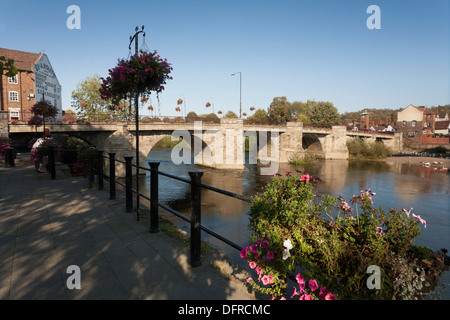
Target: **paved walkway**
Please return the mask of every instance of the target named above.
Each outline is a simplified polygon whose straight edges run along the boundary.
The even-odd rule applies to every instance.
[[[0,165],[0,299],[5,300],[101,299],[106,300],[116,299],[217,300],[254,299],[241,282],[232,277],[228,279],[209,261],[204,261],[202,267],[192,268],[188,265],[188,249],[185,245],[161,232],[151,235],[146,224],[136,221],[135,213],[125,213],[125,203],[122,193],[117,189],[118,200],[109,201],[109,192],[87,188],[87,179],[79,177],[50,179],[50,175],[37,173],[31,163],[16,162],[16,167],[6,169],[2,161]],[[73,279],[73,272],[67,273],[67,268],[72,265],[79,266],[81,273],[81,289],[69,289],[66,284],[68,279]]]

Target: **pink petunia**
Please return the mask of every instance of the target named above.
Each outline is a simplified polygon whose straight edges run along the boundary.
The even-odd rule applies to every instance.
[[[300,297],[299,301],[300,300],[313,300],[312,295],[304,294]]]
[[[299,272],[296,277],[296,280],[302,290],[303,289],[305,288],[305,282],[303,278]]]
[[[246,257],[248,253],[248,247],[249,246],[245,247],[240,251],[240,257],[242,258],[246,258]]]
[[[326,287],[321,287],[320,290],[319,294],[319,298],[323,300],[328,293],[328,289],[327,291]]]
[[[254,244],[251,244],[249,248],[250,250],[253,254],[257,253],[257,245],[253,243]]]
[[[319,287],[316,280],[309,280],[309,286],[312,291],[314,291],[318,289]]]
[[[337,300],[337,296],[335,294],[329,293],[325,296],[325,300]]]
[[[290,297],[292,298],[297,294],[297,290],[296,287],[294,287],[292,293]]]
[[[308,174],[304,174],[306,175],[301,175],[300,180],[301,181],[306,181],[306,183],[309,183],[309,181],[312,177]]]
[[[272,251],[268,251],[266,255],[268,260],[270,260],[274,259],[274,253]]]
[[[250,261],[249,264],[250,268],[252,269],[256,268],[257,265],[256,264],[254,261]]]
[[[264,275],[261,279],[261,280],[263,284],[263,285],[272,284],[273,282],[273,276],[269,275]]]

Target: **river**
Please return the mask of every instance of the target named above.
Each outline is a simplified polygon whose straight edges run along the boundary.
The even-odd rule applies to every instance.
[[[414,242],[426,246],[436,251],[442,248],[450,249],[450,176],[448,172],[415,164],[376,162],[359,162],[343,160],[322,160],[312,164],[296,166],[288,164],[280,164],[279,173],[283,174],[287,171],[295,172],[295,169],[308,173],[322,180],[317,189],[319,194],[342,195],[347,201],[361,190],[370,188],[376,194],[373,198],[375,208],[380,206],[386,210],[390,208],[413,208],[412,212],[426,220],[428,224],[426,228],[421,225],[422,235]],[[243,170],[220,170],[194,165],[173,165],[170,156],[170,150],[152,150],[146,161],[161,161],[159,170],[173,175],[189,178],[188,170],[203,170],[202,183],[251,197],[261,191],[273,177],[259,175],[257,165],[246,165]],[[241,246],[249,245],[248,216],[249,206],[246,202],[228,197],[209,190],[202,190],[202,224]],[[185,215],[190,217],[190,188],[188,184],[165,177],[160,175],[159,186],[160,201]],[[236,263],[242,263],[237,250],[203,232],[203,239],[224,252]],[[434,299],[450,299],[450,278],[448,270],[441,277],[441,284],[430,297]],[[183,221],[160,209],[160,213],[169,218],[181,228],[189,232],[189,225]],[[149,173],[146,178],[140,178],[140,192],[149,194]]]

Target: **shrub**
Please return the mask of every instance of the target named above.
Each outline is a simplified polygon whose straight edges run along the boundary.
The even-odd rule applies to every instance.
[[[344,299],[362,298],[390,298],[393,294],[391,257],[405,254],[413,239],[420,235],[419,222],[426,223],[420,216],[410,215],[410,211],[391,209],[387,212],[380,208],[374,208],[372,199],[375,194],[370,190],[361,190],[359,195],[352,197],[350,204],[341,197],[333,197],[329,195],[317,196],[314,190],[319,181],[306,173],[297,178],[288,172],[285,178],[276,177],[270,182],[262,193],[252,198],[249,228],[254,242],[264,238],[270,245],[270,250],[273,254],[273,259],[263,261],[262,269],[273,276],[276,281],[276,287],[272,293],[277,298],[285,297],[288,279],[295,280],[295,274],[300,268],[303,275],[311,279],[315,279]],[[367,278],[366,269],[372,265],[378,265],[384,272],[381,290],[368,290],[366,283]],[[286,241],[290,243],[291,248],[287,250]]]

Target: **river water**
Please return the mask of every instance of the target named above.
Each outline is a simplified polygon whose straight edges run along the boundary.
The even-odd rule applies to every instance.
[[[422,235],[414,242],[426,246],[436,251],[442,248],[450,249],[450,176],[448,171],[436,170],[432,167],[425,167],[420,165],[379,162],[359,162],[343,160],[325,160],[306,165],[295,166],[288,164],[280,164],[279,173],[283,174],[287,171],[295,172],[295,169],[308,173],[322,180],[317,189],[318,194],[342,195],[348,202],[354,194],[359,194],[360,190],[371,188],[376,194],[373,198],[375,208],[380,206],[386,210],[390,208],[413,208],[412,212],[426,220],[428,224],[426,228],[421,225]],[[259,175],[257,165],[246,165],[243,170],[220,170],[194,165],[174,165],[170,159],[171,150],[152,150],[146,161],[160,161],[159,170],[181,177],[189,178],[188,172],[192,170],[203,170],[202,183],[251,197],[261,191],[273,177]],[[203,189],[202,194],[202,224],[241,246],[249,245],[248,217],[249,205],[245,202]],[[159,190],[160,201],[190,218],[190,185],[160,175],[159,180],[160,192]],[[203,232],[203,239],[227,254],[235,263],[242,264],[237,250]],[[441,277],[440,286],[430,298],[450,299],[450,278],[448,270]],[[160,210],[160,214],[170,218],[175,224],[189,232],[189,225],[182,220]],[[147,177],[140,180],[140,192],[149,194],[149,173]]]

